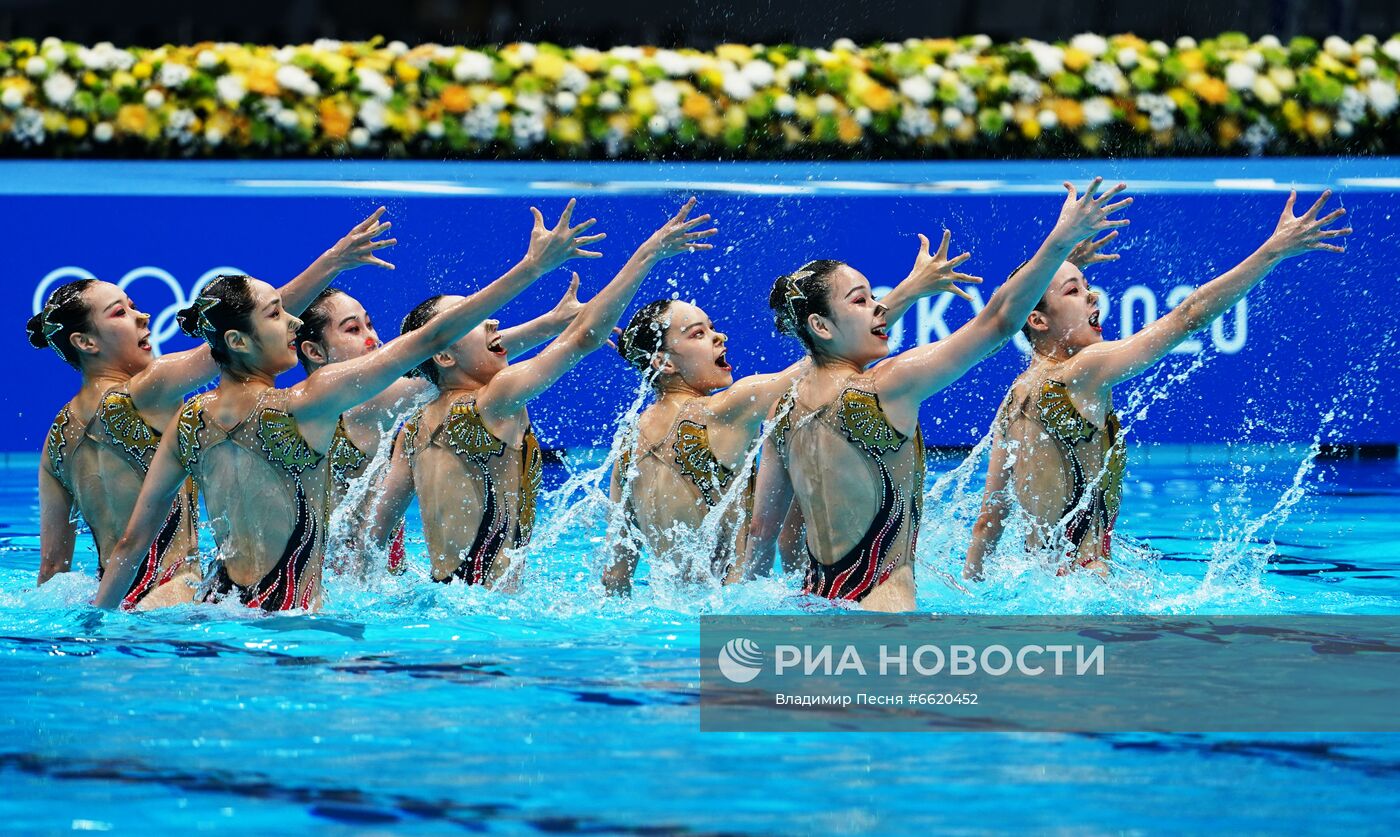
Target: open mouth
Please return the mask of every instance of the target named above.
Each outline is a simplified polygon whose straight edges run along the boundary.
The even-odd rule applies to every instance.
[[[502,342],[500,337],[494,337],[487,345],[487,349],[493,354],[500,356],[506,356],[506,350]]]
[[[152,349],[149,338],[149,334],[138,339],[138,348],[144,351],[151,351]]]
[[[1090,315],[1088,323],[1091,328],[1097,332],[1101,333],[1102,329],[1100,323],[1100,312],[1096,310]]]
[[[871,329],[871,333],[881,339],[887,341],[889,338],[887,324],[882,324]]]
[[[733,369],[727,361],[727,352],[722,352],[715,361],[715,365],[722,370],[726,371],[730,371]]]

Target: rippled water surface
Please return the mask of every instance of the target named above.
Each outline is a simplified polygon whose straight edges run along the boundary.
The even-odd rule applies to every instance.
[[[767,579],[734,589],[678,589],[644,580],[632,601],[605,600],[595,583],[604,521],[585,506],[564,518],[557,505],[580,500],[555,493],[521,592],[515,596],[428,583],[421,562],[405,577],[331,582],[320,615],[265,616],[230,607],[186,607],[149,615],[98,614],[83,605],[94,589],[91,551],[79,555],[77,570],[36,591],[37,508],[31,463],[0,468],[0,777],[0,824],[15,831],[253,829],[638,833],[875,833],[1030,829],[1081,832],[1319,829],[1391,830],[1400,779],[1400,741],[1387,735],[701,734],[698,721],[698,616],[713,613],[795,613],[817,606],[797,596],[797,579]],[[1119,569],[1112,580],[1057,578],[1032,566],[1004,566],[966,592],[951,584],[981,480],[975,463],[935,462],[919,576],[921,607],[930,611],[994,613],[1400,613],[1400,473],[1394,460],[1312,465],[1306,449],[1235,448],[1135,451],[1119,528]],[[557,488],[568,475],[556,466],[546,477]]]

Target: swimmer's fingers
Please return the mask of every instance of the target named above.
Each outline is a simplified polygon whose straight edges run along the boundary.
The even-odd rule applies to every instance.
[[[1346,249],[1342,246],[1319,242],[1309,244],[1309,248],[1315,250],[1321,250],[1339,253],[1344,253]]]
[[[569,235],[577,236],[590,228],[596,224],[597,220],[596,218],[591,218],[578,225],[569,229]]]
[[[1133,203],[1134,199],[1130,197],[1121,201],[1102,207],[1102,212],[1106,215],[1125,209]]]
[[[1353,231],[1351,227],[1331,230],[1321,230],[1314,234],[1314,237],[1318,239],[1340,237],[1349,236]]]
[[[545,229],[544,219],[541,212],[537,207],[532,206],[529,208],[533,218],[533,225],[535,229],[540,230]]]
[[[951,233],[949,229],[944,229],[943,236],[938,250],[934,258],[939,261],[944,261],[947,257],[948,248],[950,243]]]
[[[681,208],[673,218],[672,221],[675,223],[681,223],[685,222],[688,215],[692,208],[696,205],[697,199],[692,196]]]
[[[963,289],[955,286],[950,286],[946,291],[963,298],[970,302],[974,302],[973,297]]]
[[[1085,199],[1094,200],[1097,189],[1102,185],[1103,177],[1095,176],[1086,189],[1084,195]]]
[[[1315,222],[1318,227],[1323,227],[1344,216],[1346,212],[1345,208],[1340,208],[1333,211],[1327,215],[1319,219]]]
[[[962,264],[971,258],[971,252],[965,252],[943,264],[943,269],[950,270]],[[946,256],[943,248],[940,248],[940,259]],[[947,242],[945,237],[944,247],[946,247]]]
[[[378,222],[378,220],[386,210],[386,206],[380,206],[369,216],[357,224],[351,231],[353,233],[361,232]]]
[[[929,258],[929,242],[927,237],[921,233],[916,234],[920,242],[920,250],[918,255],[916,258],[916,263],[921,260]]]
[[[584,246],[606,239],[607,233],[600,233],[594,235],[576,237],[574,244],[575,248]]]
[[[687,243],[685,246],[686,250],[690,252],[694,252],[713,249],[714,245],[706,243]]]
[[[367,250],[373,251],[396,245],[398,243],[396,238],[392,238],[388,239],[376,240],[367,242]]]
[[[387,269],[392,270],[396,269],[395,265],[384,260],[376,256],[370,256],[364,260],[366,264],[375,265]]]
[[[1068,194],[1066,199],[1066,203],[1078,202],[1078,194],[1076,189],[1070,181],[1063,181],[1062,185],[1066,188]]]
[[[1307,220],[1312,220],[1316,218],[1317,214],[1330,198],[1332,194],[1331,190],[1329,189],[1324,191],[1319,198],[1302,217]]]
[[[705,214],[684,222],[679,225],[679,229],[687,231],[692,229],[710,220],[712,216],[708,214]]]
[[[573,211],[576,205],[576,198],[570,198],[560,217],[559,222],[556,224],[555,229],[569,229],[572,223],[571,219]]]
[[[612,333],[615,338],[620,338],[623,332],[623,330],[619,327],[614,326]],[[606,341],[607,345],[615,351],[618,350],[618,346],[614,339],[610,339]]]
[[[951,276],[952,281],[968,284],[982,284],[984,280],[977,276],[954,272]]]
[[[1124,191],[1127,187],[1125,183],[1120,182],[1100,196],[1094,199],[1096,203],[1104,204],[1118,194]]]
[[[1287,198],[1281,218],[1291,218],[1296,217],[1293,212],[1296,200],[1297,194],[1296,190],[1292,190]]]
[[[1117,228],[1129,225],[1130,223],[1129,219],[1110,220],[1104,219],[1095,225],[1095,229],[1104,229]]]
[[[691,241],[696,239],[709,237],[718,234],[718,227],[713,227],[708,229],[693,232],[689,232],[684,235],[684,239],[687,241]]]

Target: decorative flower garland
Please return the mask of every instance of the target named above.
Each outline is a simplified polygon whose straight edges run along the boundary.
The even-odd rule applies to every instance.
[[[309,45],[276,47],[210,43],[143,49],[23,39],[0,43],[0,153],[11,156],[248,157],[336,156],[446,158],[836,159],[1117,155],[1400,153],[1399,37],[1313,40],[1225,35],[1200,42],[1182,37],[1174,45],[1123,35],[1082,34],[1065,43],[993,43],[987,36],[883,43],[865,47],[840,39],[830,49],[727,44],[708,51],[621,47],[606,51],[526,43],[480,48],[321,40]]]

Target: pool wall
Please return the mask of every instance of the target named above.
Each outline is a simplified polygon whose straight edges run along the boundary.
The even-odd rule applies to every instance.
[[[361,268],[336,282],[362,301],[387,340],[411,307],[430,294],[470,292],[506,269],[524,252],[531,204],[555,218],[568,195],[579,197],[578,217],[598,216],[606,259],[576,262],[586,299],[597,290],[646,236],[691,193],[717,218],[722,233],[714,252],[666,261],[648,280],[629,312],[649,298],[678,296],[696,301],[730,337],[730,359],[739,375],[778,370],[798,357],[795,344],[774,334],[766,298],[773,278],[813,258],[841,258],[864,272],[877,287],[897,283],[914,260],[917,234],[952,229],[954,249],[973,251],[967,271],[986,277],[975,305],[950,296],[923,303],[901,321],[902,344],[927,343],[964,324],[1011,270],[1034,251],[1058,212],[1065,178],[1084,184],[1092,172],[1129,182],[1137,199],[1118,247],[1122,260],[1090,269],[1089,280],[1103,293],[1105,337],[1136,331],[1180,302],[1188,291],[1244,258],[1271,232],[1290,187],[1303,189],[1302,207],[1326,186],[1338,191],[1357,230],[1344,257],[1316,254],[1287,262],[1242,302],[1176,353],[1153,385],[1167,397],[1151,400],[1131,430],[1139,440],[1178,443],[1309,440],[1371,444],[1400,442],[1400,375],[1393,364],[1400,297],[1400,219],[1391,218],[1400,186],[1400,162],[1375,159],[792,164],[220,162],[180,163],[0,161],[0,195],[5,195],[10,239],[0,292],[12,317],[0,337],[11,356],[9,390],[0,405],[2,451],[35,451],[55,411],[74,389],[77,377],[51,352],[36,352],[25,343],[23,324],[52,286],[87,274],[126,284],[139,307],[152,314],[157,348],[169,352],[194,345],[175,326],[173,313],[215,274],[237,270],[277,283],[289,279],[378,204],[386,204],[400,244],[388,253],[396,272]],[[635,396],[637,379],[610,350],[589,359],[530,409],[545,444],[566,447],[606,444],[615,418]],[[983,434],[1007,385],[1026,361],[1019,340],[925,404],[921,422],[930,445],[970,445]],[[564,271],[544,279],[499,315],[508,326],[549,309],[568,281]]]

